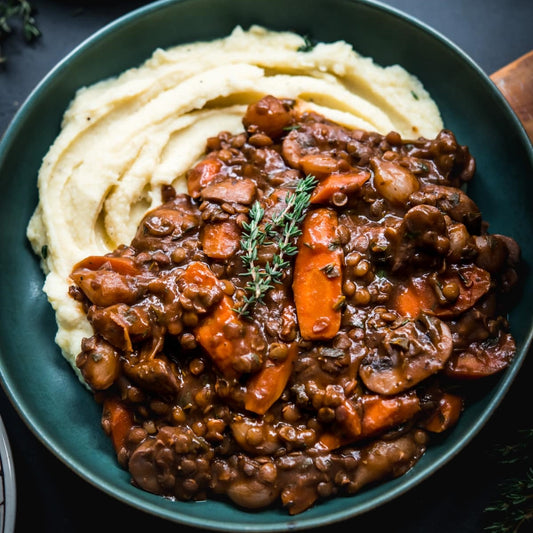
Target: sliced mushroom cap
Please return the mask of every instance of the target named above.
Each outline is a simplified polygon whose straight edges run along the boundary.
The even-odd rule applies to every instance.
[[[94,390],[104,390],[110,387],[118,377],[120,372],[119,355],[117,351],[107,342],[101,337],[97,335],[82,341],[82,350],[76,358],[76,364],[87,384]]]
[[[496,339],[490,338],[484,341],[474,342],[468,346],[465,350],[452,356],[446,364],[445,373],[451,377],[461,379],[475,379],[485,377],[500,372],[508,366],[514,356],[516,349],[516,344],[511,334],[507,333],[500,333]]]
[[[235,504],[248,509],[258,509],[269,505],[279,496],[279,490],[276,486],[263,483],[254,478],[239,478],[228,487],[228,495]]]
[[[147,213],[140,224],[135,237],[132,242],[132,246],[139,251],[153,251],[158,250],[169,251],[175,248],[177,239],[181,237],[186,233],[198,227],[200,223],[200,213],[189,197],[185,195],[177,195],[173,200]]]
[[[135,361],[136,357],[131,357],[123,362],[123,368],[124,372],[128,378],[150,391],[161,396],[167,396],[174,397],[180,390],[180,384],[176,375],[173,371],[171,365],[163,354],[158,354],[158,357],[139,357],[140,361]]]
[[[423,204],[435,206],[443,213],[447,214],[453,221],[463,223],[472,234],[478,232],[481,226],[481,214],[479,208],[471,198],[458,188],[438,185],[427,184],[420,190],[415,192],[410,196],[409,201],[412,206]]]
[[[347,143],[351,140],[351,136],[340,126],[326,122],[302,123],[300,128],[292,130],[283,140],[282,147],[282,155],[291,167],[325,177],[327,175],[342,169],[346,162],[335,154],[346,149]]]
[[[156,439],[147,439],[139,445],[139,446],[133,453],[128,463],[128,467],[134,481],[139,487],[151,493],[160,494],[162,491],[158,481],[158,473],[155,462],[156,449],[160,447]]]
[[[447,325],[437,318],[423,313],[416,321],[409,321],[394,330],[384,326],[374,339],[375,346],[363,360],[359,369],[359,374],[366,387],[377,394],[392,395],[406,390],[442,369],[452,352],[453,343],[451,333]]]

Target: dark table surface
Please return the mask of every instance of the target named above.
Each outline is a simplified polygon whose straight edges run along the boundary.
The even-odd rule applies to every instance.
[[[430,478],[406,494],[374,511],[334,526],[343,531],[364,531],[406,533],[463,533],[484,531],[490,517],[483,510],[501,494],[500,484],[512,474],[510,468],[501,464],[495,449],[500,445],[516,439],[520,429],[533,426],[529,394],[533,363],[530,356],[508,394],[491,420],[459,455]],[[17,507],[16,532],[115,532],[118,526],[121,531],[194,532],[198,530],[165,521],[139,511],[113,499],[80,478],[44,447],[17,415],[4,393],[0,389],[0,413],[6,427],[13,453],[17,487]],[[32,45],[26,45],[18,32],[5,41],[3,49],[8,61],[0,71],[0,134],[5,130],[20,105],[44,75],[65,55],[92,33],[121,15],[145,3],[139,0],[107,1],[88,0],[84,1],[35,0],[31,3],[37,8],[37,22],[43,36]],[[533,0],[390,0],[386,3],[417,17],[445,35],[474,59],[484,71],[490,74],[533,48]]]

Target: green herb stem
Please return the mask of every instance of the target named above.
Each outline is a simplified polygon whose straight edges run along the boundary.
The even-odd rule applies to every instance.
[[[243,236],[241,242],[241,247],[243,251],[241,258],[246,271],[243,275],[250,278],[245,287],[246,294],[242,306],[235,310],[242,316],[249,315],[251,307],[258,302],[262,302],[267,292],[281,281],[284,270],[290,265],[288,258],[295,255],[298,251],[294,241],[301,233],[299,226],[305,216],[310,200],[311,193],[316,185],[316,179],[312,176],[307,176],[306,178],[299,180],[294,193],[288,193],[285,200],[285,206],[281,212],[272,217],[271,221],[263,225],[264,211],[259,202],[255,202],[249,212],[250,221],[243,225]],[[262,267],[257,264],[258,247],[274,243],[266,239],[278,238],[278,251],[268,263]]]
[[[17,18],[21,20],[22,24],[23,34],[26,41],[30,42],[39,37],[41,33],[37,25],[33,15],[34,9],[29,1],[25,0],[0,0],[0,43],[12,33],[12,20]],[[6,59],[0,48],[0,64],[5,63]]]
[[[533,524],[533,468],[531,464],[533,448],[533,428],[518,431],[518,437],[515,442],[495,448],[500,461],[509,471],[509,477],[499,485],[500,489],[500,494],[484,511],[490,523],[483,529],[492,533],[520,533],[530,531]]]

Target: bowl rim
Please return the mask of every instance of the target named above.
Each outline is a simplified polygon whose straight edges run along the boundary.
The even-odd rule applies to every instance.
[[[4,508],[2,519],[0,525],[2,533],[13,533],[15,528],[16,508],[17,497],[16,490],[16,478],[13,458],[8,436],[4,423],[0,416],[0,482],[3,488],[3,499],[2,504]]]
[[[435,473],[467,446],[486,423],[503,399],[520,369],[527,353],[533,342],[533,320],[523,345],[512,364],[499,379],[494,394],[466,435],[444,451],[436,461],[417,470],[413,469],[399,478],[388,483],[396,482],[395,486],[373,498],[354,507],[348,505],[340,511],[328,513],[327,518],[319,517],[306,518],[305,513],[291,517],[287,515],[275,523],[261,523],[260,519],[253,523],[242,524],[238,520],[221,523],[212,517],[198,518],[179,511],[173,511],[147,501],[145,492],[140,491],[138,496],[118,487],[106,480],[99,478],[76,459],[61,449],[51,436],[39,429],[39,425],[32,417],[23,400],[16,395],[4,372],[3,355],[0,353],[0,383],[17,413],[41,443],[75,473],[90,484],[121,502],[148,513],[173,522],[219,531],[232,531],[237,527],[245,531],[283,531],[289,529],[297,530],[322,526],[355,517],[378,507],[405,493]],[[146,15],[179,3],[189,3],[197,0],[159,0],[137,8],[110,22],[86,38],[61,59],[41,80],[26,98],[9,123],[0,140],[0,168],[26,117],[39,102],[40,96],[58,73],[67,68],[81,54],[87,51],[100,40]],[[343,0],[347,3],[361,4],[377,11],[383,11],[417,28],[443,44],[474,71],[485,88],[494,95],[510,117],[533,169],[533,147],[522,124],[505,98],[488,76],[469,55],[437,30],[413,16],[378,0]]]

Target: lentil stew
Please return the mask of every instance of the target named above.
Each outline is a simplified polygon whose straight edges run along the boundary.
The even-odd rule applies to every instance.
[[[90,256],[73,267],[70,294],[83,305],[95,335],[84,340],[76,363],[103,410],[102,425],[111,438],[119,463],[130,472],[134,485],[153,493],[184,500],[226,497],[242,508],[261,509],[280,501],[290,514],[301,513],[320,499],[358,491],[363,487],[404,474],[421,457],[432,438],[451,429],[462,414],[467,387],[506,368],[516,351],[504,314],[504,296],[516,282],[520,251],[514,239],[491,233],[478,208],[461,187],[475,174],[475,160],[450,131],[442,130],[435,139],[404,140],[395,131],[386,135],[349,129],[300,108],[298,102],[268,96],[249,106],[243,119],[244,132],[235,135],[225,132],[207,140],[206,155],[187,175],[188,194],[179,194],[169,185],[163,190],[164,204],[145,215],[132,242],[105,256]]]

